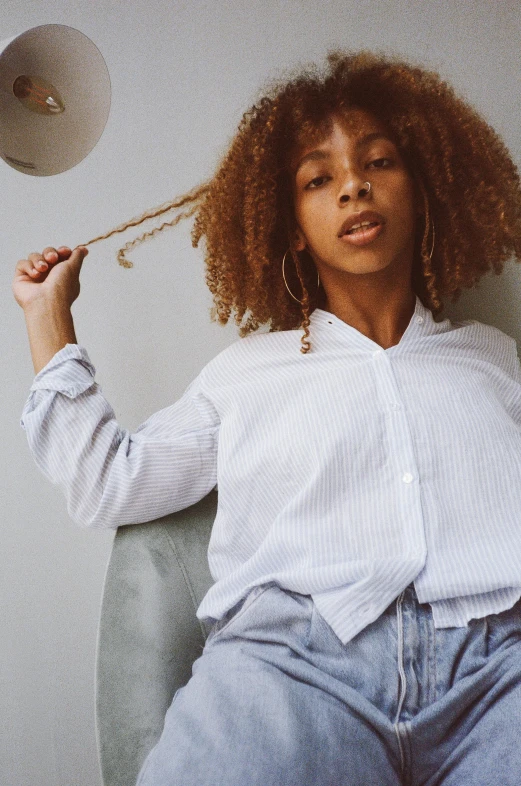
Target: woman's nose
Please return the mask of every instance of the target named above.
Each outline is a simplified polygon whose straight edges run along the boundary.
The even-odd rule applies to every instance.
[[[362,198],[367,197],[371,192],[371,185],[369,181],[362,182],[359,178],[349,178],[344,182],[340,191],[339,200],[342,204],[347,202],[351,199]]]

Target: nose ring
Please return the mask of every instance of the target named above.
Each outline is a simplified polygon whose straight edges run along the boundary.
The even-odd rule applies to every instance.
[[[368,181],[367,181],[363,184],[364,188],[359,190],[359,196],[361,196],[363,190],[363,196],[366,196],[371,193],[371,191],[372,187],[370,182]],[[347,201],[350,197],[347,195],[346,197],[344,196],[341,197],[342,201]]]

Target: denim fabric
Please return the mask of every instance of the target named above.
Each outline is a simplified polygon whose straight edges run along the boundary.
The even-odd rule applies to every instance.
[[[269,584],[256,588],[213,627],[200,658],[194,663],[192,679],[177,692],[166,716],[162,736],[144,763],[137,786],[455,786],[520,786],[521,771],[521,601],[507,611],[470,622],[466,628],[435,629],[429,604],[420,604],[412,584],[373,622],[344,646],[317,610],[311,598]]]

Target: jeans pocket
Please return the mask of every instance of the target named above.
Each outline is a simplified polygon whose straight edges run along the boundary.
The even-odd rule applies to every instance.
[[[218,636],[220,638],[224,633],[230,633],[238,620],[243,617],[246,611],[251,608],[254,604],[265,592],[273,587],[273,583],[262,585],[258,585],[250,589],[250,591],[231,608],[225,614],[221,619],[216,621],[212,627],[207,639],[205,647],[209,644],[215,641]]]
[[[319,611],[315,603],[312,600],[312,607],[306,645],[309,650],[318,652],[321,651],[329,651],[332,647],[334,651],[340,651],[344,646],[332,628]]]

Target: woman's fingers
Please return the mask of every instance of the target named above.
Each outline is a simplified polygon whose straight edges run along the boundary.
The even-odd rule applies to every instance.
[[[28,259],[23,259],[18,262],[16,266],[16,272],[28,275],[34,275],[39,273],[39,265],[35,266],[35,264]],[[47,265],[44,266],[47,268]]]
[[[43,261],[53,264],[59,261],[67,259],[72,253],[70,248],[66,247],[60,247],[56,249],[52,247],[47,247],[41,252],[34,252],[28,256],[29,260],[34,262]]]
[[[58,251],[54,248],[48,247],[42,252],[34,252],[28,255],[28,260],[36,265],[41,262],[48,264],[54,264],[62,259],[67,258],[70,254],[70,249],[68,254],[64,255],[62,252],[61,258]]]
[[[33,278],[36,278],[43,273],[47,272],[49,268],[49,263],[44,260],[41,254],[34,253],[29,255],[27,259],[18,261],[17,270],[25,273]]]
[[[27,260],[20,260],[17,266],[18,270],[27,274],[32,278],[36,278],[45,273],[54,265],[61,261],[68,259],[73,251],[68,247],[62,246],[57,249],[53,247],[47,247],[41,252],[34,252],[28,255]]]
[[[47,262],[54,263],[60,260],[66,259],[70,256],[72,252],[69,247],[62,246],[57,249],[53,247],[48,247],[43,250],[42,255]]]
[[[48,272],[51,268],[59,262],[64,261],[75,255],[74,262],[79,264],[88,253],[87,247],[78,247],[72,251],[69,247],[62,246],[57,249],[50,247],[45,248],[42,252],[34,252],[28,255],[27,259],[19,260],[16,267],[18,272],[28,275],[32,278],[37,278],[41,275]]]

